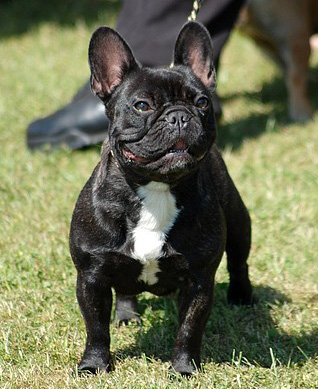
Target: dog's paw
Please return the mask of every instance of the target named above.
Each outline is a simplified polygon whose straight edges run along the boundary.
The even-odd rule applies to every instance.
[[[92,350],[88,352],[85,352],[80,363],[77,368],[78,373],[82,375],[83,374],[96,374],[99,372],[105,372],[107,373],[115,369],[114,367],[112,359],[109,353],[101,352],[97,350]]]
[[[252,305],[256,303],[257,302],[255,297],[253,294],[253,290],[251,285],[248,281],[245,285],[235,285],[234,283],[230,283],[227,295],[227,299],[229,304],[236,305]]]
[[[185,354],[175,356],[172,361],[172,368],[178,373],[185,377],[189,377],[200,368],[200,358],[196,358],[194,359]]]
[[[142,323],[139,314],[135,311],[135,307],[131,307],[131,309],[126,308],[128,306],[118,305],[117,304],[116,311],[114,322],[116,326],[127,325],[132,322],[137,324],[137,325],[141,326]]]
[[[118,327],[125,325],[127,325],[130,323],[132,323],[138,326],[142,326],[142,322],[139,316],[137,315],[129,315],[131,316],[124,315],[120,315],[116,314],[114,321],[114,324]]]
[[[136,296],[128,296],[117,294],[116,297],[116,307],[115,324],[118,326],[122,325],[126,325],[130,322],[134,322],[138,325],[141,325],[141,320],[139,315],[137,312],[137,301]]]

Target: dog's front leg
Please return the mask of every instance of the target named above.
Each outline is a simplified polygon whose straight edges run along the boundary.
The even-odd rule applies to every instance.
[[[180,290],[178,302],[179,314],[179,328],[178,332],[172,360],[172,365],[175,370],[180,373],[186,375],[192,374],[196,369],[200,368],[200,351],[203,332],[210,313],[213,300],[213,294],[214,282],[212,277],[208,279],[205,274],[204,278],[198,279],[188,287]]]
[[[86,347],[82,358],[78,368],[78,372],[87,371],[95,374],[99,371],[103,371],[110,372],[113,368],[110,352],[110,340],[109,327],[112,303],[112,294],[111,289],[104,277],[100,277],[96,274],[84,272],[79,272],[77,279],[77,297],[85,322],[87,334]]]

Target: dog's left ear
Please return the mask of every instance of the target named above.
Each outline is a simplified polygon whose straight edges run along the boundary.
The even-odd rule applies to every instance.
[[[206,87],[210,89],[215,87],[215,72],[213,62],[213,51],[211,38],[209,33],[205,27],[199,23],[191,21],[184,25],[180,32],[175,45],[174,58],[174,65],[183,65],[191,67],[194,73],[202,82]]]
[[[93,91],[98,97],[104,101],[110,96],[117,86],[119,86],[123,81],[126,75],[135,69],[140,68],[136,61],[130,48],[121,36],[113,29],[105,26],[99,28],[94,32],[90,41],[89,50],[89,63],[91,71],[91,87]]]

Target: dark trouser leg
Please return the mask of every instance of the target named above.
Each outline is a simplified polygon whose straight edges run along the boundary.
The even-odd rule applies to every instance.
[[[186,21],[192,9],[193,1],[191,0],[176,1],[170,0],[161,0],[157,2],[153,2],[148,0],[126,0],[123,4],[122,10],[119,16],[117,27],[118,32],[126,39],[134,52],[137,59],[142,63],[148,66],[166,65],[170,63],[172,59],[172,55],[176,38],[181,28]],[[214,46],[214,57],[216,65],[218,64],[221,51],[230,33],[237,18],[239,11],[245,0],[205,0],[198,16],[198,21],[204,24],[211,34]]]
[[[78,273],[77,284],[77,297],[85,322],[87,334],[86,347],[82,358],[78,368],[79,371],[88,371],[95,374],[98,370],[109,372],[113,369],[110,353],[110,340],[109,327],[112,302],[112,295],[111,288],[105,285],[105,280],[98,279],[91,275],[89,277]]]
[[[228,292],[228,301],[233,304],[244,305],[253,303],[252,288],[250,280],[249,281],[247,259],[249,254],[251,242],[251,224],[249,215],[240,197],[237,197],[235,208],[232,208],[231,218],[232,220],[227,219],[227,241],[226,245],[227,261],[227,266],[230,278],[230,282]]]

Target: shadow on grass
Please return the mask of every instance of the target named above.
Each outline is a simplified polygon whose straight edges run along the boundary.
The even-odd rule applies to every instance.
[[[238,98],[244,98],[247,102],[256,100],[265,105],[269,104],[274,105],[273,111],[269,113],[255,113],[229,123],[220,125],[218,133],[218,145],[221,149],[228,147],[234,150],[239,149],[245,139],[252,138],[256,138],[266,132],[273,132],[278,131],[278,126],[285,125],[292,123],[288,116],[287,97],[287,93],[283,77],[278,75],[270,82],[264,83],[260,91],[250,92],[244,92],[227,95],[222,99],[225,104],[229,104],[234,100]],[[318,68],[311,68],[310,73],[310,80],[308,86],[309,97],[315,112],[318,108],[318,96],[317,92],[318,84]]]
[[[49,1],[35,0],[24,1],[18,0],[5,0],[1,2],[0,25],[0,38],[23,34],[29,30],[35,28],[44,22],[49,22],[65,26],[74,26],[78,21],[82,21],[88,24],[93,23],[102,15],[110,16],[111,18],[117,14],[120,8],[121,2],[118,0],[53,0]]]
[[[305,363],[308,358],[317,356],[318,332],[306,333],[300,336],[287,334],[278,328],[272,316],[275,307],[282,307],[291,300],[273,288],[260,286],[253,288],[259,301],[254,307],[240,307],[228,305],[226,299],[227,283],[217,284],[215,291],[215,303],[206,328],[203,340],[201,354],[203,362],[239,364],[247,366],[251,364],[267,368],[271,367],[273,362],[271,354],[271,348],[277,364],[288,366],[295,363],[300,364]],[[176,299],[172,297],[149,298],[139,295],[139,306],[142,319],[146,320],[151,325],[146,328],[141,327],[136,336],[136,343],[134,347],[126,348],[116,351],[122,358],[142,355],[163,361],[170,361],[177,328],[177,316]]]

